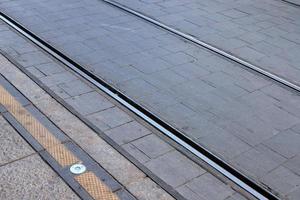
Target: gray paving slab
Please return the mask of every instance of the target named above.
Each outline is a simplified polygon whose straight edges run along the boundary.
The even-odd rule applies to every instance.
[[[299,51],[300,45],[296,45],[299,38],[299,30],[290,28],[288,29],[282,27],[291,27],[295,26],[300,14],[300,10],[293,6],[280,1],[239,1],[235,2],[231,1],[208,1],[190,0],[183,4],[176,4],[177,0],[143,2],[139,1],[130,1],[118,0],[116,1],[148,15],[184,32],[192,35],[201,40],[208,42],[232,53],[242,58],[247,59],[251,62],[271,71],[273,70],[269,66],[261,64],[258,60],[263,56],[269,56],[276,52],[276,48],[260,53],[252,50],[259,48],[259,42],[271,40],[270,44],[280,44],[280,49],[289,44],[293,46]],[[241,49],[231,48],[231,44],[223,45],[218,42],[219,35],[224,38],[229,37],[237,37],[244,41],[248,42],[248,46],[252,49]],[[289,63],[297,65],[297,61],[289,61],[288,54],[295,52],[288,48],[283,49],[286,55],[282,57]],[[216,35],[212,35],[208,38],[205,29],[210,27],[215,30]],[[174,5],[182,8],[189,7],[188,13],[174,9]],[[297,77],[293,77],[274,71],[274,72],[297,81]],[[154,9],[159,9],[160,13],[152,13],[150,8]],[[191,27],[186,21],[196,24],[197,26]],[[244,34],[237,35],[238,33],[245,31]],[[291,0],[298,3],[297,0]],[[296,68],[299,72],[299,67]],[[281,40],[284,38],[288,40]],[[267,57],[266,59],[273,59]]]
[[[297,126],[300,122],[299,113],[295,108],[300,97],[294,93],[289,95],[290,100],[283,100],[287,90],[232,63],[205,50],[196,51],[190,44],[106,5],[98,1],[88,1],[81,0],[67,4],[62,4],[57,8],[57,2],[43,2],[39,5],[29,1],[27,6],[36,9],[25,12],[21,1],[14,2],[12,7],[9,3],[2,4],[1,7],[40,35],[47,38],[50,43],[84,65],[88,69],[97,72],[98,76],[108,81],[147,108],[164,117],[169,122],[234,165],[239,166],[231,160],[254,148],[255,145],[265,144],[280,156],[287,153],[282,151],[280,145],[285,143],[286,139],[281,139],[278,146],[268,141],[276,138],[278,133]],[[206,18],[205,22],[211,22],[210,26],[205,28],[214,30],[214,35],[207,33],[213,41],[217,41],[226,47],[228,43],[232,52],[240,47],[242,55],[265,64],[271,68],[294,78],[298,76],[297,69],[292,61],[297,59],[297,54],[281,54],[281,50],[291,49],[295,52],[298,44],[281,37],[288,32],[298,32],[297,27],[293,26],[298,10],[291,10],[296,14],[292,15],[284,7],[282,11],[276,6],[263,2],[256,2],[258,5],[240,2],[233,6],[232,2],[222,3],[211,1],[195,1],[186,7],[193,8],[190,13],[178,12],[176,16],[183,15],[191,20],[200,13]],[[83,114],[90,114],[111,108],[110,104],[100,105],[95,103],[103,101],[97,98],[90,97],[85,93],[66,100],[78,111]],[[51,62],[48,58],[29,61],[31,51],[20,56],[6,46],[12,46],[16,43],[25,43],[18,39],[11,39],[17,36],[6,31],[1,31],[4,39],[0,40],[0,45],[18,60],[27,67],[31,67]],[[64,84],[75,80],[66,72],[46,76],[40,79],[47,85],[54,88],[57,84]],[[113,129],[111,136],[121,144],[133,141],[148,134],[129,135],[130,131],[121,134],[124,124]],[[47,16],[50,26],[43,30],[29,22],[31,18],[25,19],[29,15]],[[161,79],[161,70],[172,71],[170,77],[183,77],[172,80],[176,83],[169,88],[164,85],[160,85],[156,79]],[[220,17],[214,17],[215,13],[219,14],[232,9],[239,11],[221,20],[231,20],[222,25],[215,26]],[[75,4],[85,6],[84,12],[78,13],[69,6]],[[295,155],[297,148],[293,144],[287,156],[289,161]],[[101,121],[93,122],[105,131],[111,128]],[[72,49],[72,42],[81,43],[76,47],[84,45],[88,46],[81,53],[80,48]],[[227,26],[235,30],[242,35],[230,37]],[[244,28],[249,35],[252,29],[261,34],[242,37]],[[150,9],[153,4],[159,4],[161,9],[167,10],[169,4],[149,3]],[[240,18],[229,19],[240,12],[249,14]],[[288,130],[286,138],[293,138],[295,133]],[[285,14],[291,18],[275,17],[277,13]],[[73,16],[80,16],[80,20],[66,21]],[[77,106],[87,102],[91,102],[88,107]],[[88,57],[89,49],[93,49],[94,54]],[[128,36],[121,39],[119,37],[120,32]],[[89,26],[82,26],[82,31],[79,27],[85,21]],[[256,119],[261,122],[253,129]],[[51,35],[54,30],[60,33],[55,36]],[[168,84],[168,78],[166,74],[166,79],[162,79],[164,83]],[[254,176],[267,174],[257,172]],[[171,0],[164,3],[179,3]],[[59,17],[66,20],[60,23]],[[293,178],[298,179],[296,175],[292,173]],[[272,52],[272,45],[277,46]],[[270,54],[265,51],[266,48],[270,50]],[[52,10],[58,9],[54,15]],[[93,23],[89,21],[95,16]],[[34,58],[40,54],[32,54]],[[266,155],[267,159],[271,159],[270,155]],[[137,1],[131,1],[132,6]],[[201,32],[199,27],[195,32]],[[222,31],[227,34],[222,37]],[[263,184],[269,185],[262,179]],[[47,6],[49,10],[42,10]],[[96,60],[97,55],[102,58]],[[188,70],[183,71],[186,65]],[[249,171],[243,168],[246,174]],[[263,14],[267,9],[269,13]],[[268,57],[272,54],[271,61]],[[113,19],[107,19],[112,15]],[[97,26],[97,32],[93,29]],[[68,37],[62,37],[67,33]],[[96,104],[96,110],[92,105]]]
[[[152,134],[141,138],[132,142],[132,144],[136,147],[146,155],[152,159],[164,154],[170,151],[174,149],[169,145],[164,142],[164,141],[154,134]]]
[[[122,125],[130,122],[134,120],[132,118],[117,107],[113,107],[93,114],[87,116],[87,118],[95,124],[104,127],[100,128],[100,129],[104,131],[110,129],[115,128]]]
[[[116,142],[119,144],[125,144],[142,137],[150,134],[151,132],[147,129],[141,125],[134,121],[133,121],[109,130],[104,132]]]
[[[113,107],[113,104],[109,102],[109,101],[99,94],[93,91],[93,92],[86,93],[78,96],[72,97],[66,100],[66,101],[80,113],[84,115],[86,115],[101,111],[109,108]]]
[[[180,153],[176,151],[171,151],[155,159],[153,159],[146,163],[146,166],[155,173],[159,175],[159,177],[163,180],[168,184],[174,187],[177,187],[196,177],[206,172],[190,160],[185,157]]]
[[[35,155],[27,157],[0,167],[0,172],[1,176],[0,180],[1,191],[0,198],[3,199],[79,199],[74,193],[50,167],[45,164],[39,156],[35,154]]]
[[[191,189],[194,193],[199,194],[199,196],[202,196],[206,199],[217,199],[215,200],[221,199],[225,199],[231,196],[234,192],[234,190],[230,190],[226,187],[229,187],[219,183],[217,179],[209,173],[206,173],[202,175],[187,183],[187,187]]]
[[[0,139],[1,137],[0,146],[1,150],[0,157],[0,166],[4,165],[11,162],[15,160],[21,159],[27,156],[31,155],[35,153],[34,151],[22,138],[5,120],[1,115],[0,118],[0,128],[1,126],[0,133]]]
[[[300,183],[298,178],[296,178],[300,176],[295,175],[293,172],[286,168],[280,166],[265,176],[262,180],[263,180],[272,187],[280,192],[281,194],[286,195],[291,192],[298,188]]]

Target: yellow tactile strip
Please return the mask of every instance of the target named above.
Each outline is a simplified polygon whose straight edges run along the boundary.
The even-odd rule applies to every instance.
[[[64,167],[75,163],[79,161],[77,157],[74,155],[57,139],[38,121],[12,96],[1,86],[0,89],[0,103],[7,108],[7,109],[24,128],[43,146],[60,165]]]
[[[85,188],[87,188],[87,192],[95,199],[100,199],[107,200],[105,199],[112,200],[119,200],[119,197],[113,193],[112,193],[110,189],[97,178],[98,177],[93,174],[94,173],[89,172],[85,173],[76,177],[75,179]]]
[[[82,162],[71,152],[45,127],[24,108],[4,87],[0,85],[0,104],[2,104],[27,131],[38,141],[55,160],[63,167],[69,166],[76,163]],[[96,200],[119,200],[119,197],[111,191],[111,189],[104,184],[93,172],[86,172],[75,177],[78,183]]]

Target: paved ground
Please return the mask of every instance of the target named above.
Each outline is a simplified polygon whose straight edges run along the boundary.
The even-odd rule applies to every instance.
[[[279,0],[189,0],[185,1],[175,0],[152,0],[148,1],[136,0],[131,1],[121,0],[116,1],[153,17],[177,29],[194,36],[199,39],[222,49],[250,62],[266,69],[300,85],[300,67],[299,63],[300,53],[300,7],[296,7]],[[300,5],[300,0],[291,0]]]
[[[0,114],[0,150],[0,199],[14,200],[19,199],[79,199],[77,196],[65,183],[39,156],[27,143],[8,123]]]
[[[70,0],[63,3],[56,1],[37,2],[30,1],[0,1],[0,8],[46,39],[52,44],[133,98],[141,104],[160,116],[233,165],[257,181],[267,186],[287,199],[298,199],[300,179],[299,172],[300,137],[299,130],[300,118],[299,95],[257,75],[243,69],[239,66],[183,41],[138,19],[95,0]],[[2,25],[1,30],[0,48],[13,56],[22,64],[38,76],[45,83],[68,97],[76,94],[76,91],[64,92],[73,88],[72,84],[68,85],[62,82],[73,81],[72,77],[58,67],[49,67],[48,60],[40,60],[40,54],[13,37],[6,27]],[[79,109],[78,103],[90,99],[90,94],[68,99],[70,104]],[[93,109],[88,107],[81,111],[86,115],[92,114]],[[108,134],[114,135],[114,131],[107,131]],[[109,125],[104,123],[103,130]],[[46,22],[48,26],[40,26]]]
[[[237,200],[243,200],[246,198],[232,189],[230,185],[223,182],[176,150],[156,134],[119,108],[111,102],[97,90],[86,83],[49,58],[34,46],[17,35],[10,31],[11,35],[19,45],[27,45],[26,50],[39,55],[38,57],[30,56],[32,53],[27,53],[27,58],[19,67],[29,71],[35,76],[35,81],[41,81],[53,91],[61,97],[66,106],[73,110],[80,113],[79,116],[92,126],[94,130],[90,129],[77,118],[60,105],[14,66],[5,59],[4,57],[0,56],[0,64],[1,73],[9,80],[53,122],[87,153],[94,159],[129,191],[138,199],[159,199],[168,200],[173,198],[148,177],[154,178],[160,185],[164,185],[169,188],[176,199],[207,200],[211,199],[222,200],[228,199]],[[42,71],[33,70],[33,66],[24,68],[28,63],[37,62],[37,57],[41,63],[46,63],[52,69],[56,69],[52,72],[48,71],[48,75],[42,74]],[[113,141],[113,147],[120,151],[124,151],[129,157],[133,158],[134,163],[145,171],[147,171],[147,176],[125,158],[120,155],[97,135],[94,131],[107,141]],[[126,200],[130,198],[123,193],[119,196]],[[223,178],[222,181],[228,181]],[[109,179],[105,178],[110,183]]]

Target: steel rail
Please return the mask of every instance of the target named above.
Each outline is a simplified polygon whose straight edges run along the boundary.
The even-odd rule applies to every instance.
[[[268,71],[262,68],[242,59],[231,54],[221,49],[210,44],[200,40],[193,36],[182,32],[163,23],[138,11],[116,2],[112,0],[100,0],[110,5],[118,8],[124,11],[140,18],[163,29],[195,44],[205,48],[213,52],[239,64],[258,73],[290,88],[297,91],[298,92],[300,92],[300,85],[294,83],[278,75]]]
[[[138,104],[130,98],[115,88],[99,77],[95,75],[74,61],[46,42],[29,30],[27,29],[18,22],[14,20],[4,13],[0,12],[0,19],[10,26],[12,28],[43,50],[63,64],[71,69],[80,76],[94,85],[121,104],[158,130],[185,148],[190,152],[205,162],[217,171],[222,174],[234,183],[258,199],[265,200],[269,199],[279,200],[279,198],[249,178],[208,150],[200,146],[191,139],[172,126],[167,123],[151,112]]]
[[[283,3],[289,4],[295,7],[300,8],[300,3],[296,3],[289,0],[278,0],[283,2],[285,2]]]

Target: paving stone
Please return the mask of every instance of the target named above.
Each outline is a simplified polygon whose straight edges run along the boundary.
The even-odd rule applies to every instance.
[[[0,196],[1,199],[42,199],[79,199],[69,187],[53,172],[51,168],[46,165],[38,155],[33,155],[12,163],[0,167],[0,186],[2,189]]]
[[[28,67],[27,70],[33,75],[38,78],[44,77],[45,75],[40,71],[34,67]]]
[[[226,198],[231,196],[234,192],[230,187],[225,185],[219,180],[215,177],[208,173],[206,173],[194,179],[186,184],[188,188],[189,188],[194,192],[200,196],[204,197],[206,199],[210,199],[221,200],[226,199]]]
[[[238,138],[225,131],[221,131],[223,132],[215,132],[210,135],[205,136],[197,139],[197,142],[209,149],[216,154],[221,156],[222,158],[227,159],[231,159],[241,154],[242,153],[247,151],[251,149],[251,147],[247,144]]]
[[[230,197],[225,200],[246,200],[247,198],[236,192],[237,193],[235,193]]]
[[[17,58],[17,61],[21,64],[26,67],[34,66],[51,62],[52,60],[50,58],[39,52],[31,52],[29,53],[23,54]]]
[[[267,55],[264,55],[264,54],[257,51],[252,48],[246,46],[244,47],[238,48],[233,50],[234,54],[235,52],[236,54],[244,59],[248,60],[249,61],[257,61],[265,57]]]
[[[172,122],[176,122],[182,120],[180,119],[190,117],[196,115],[196,112],[195,112],[186,106],[180,103],[177,104],[171,105],[167,107],[163,108],[162,109],[164,110],[160,110],[161,116],[165,118],[167,120]]]
[[[82,82],[83,81],[77,80],[76,80],[58,85],[58,87],[65,91],[68,95],[73,96],[75,96],[90,92],[93,90],[93,89]]]
[[[133,119],[123,111],[121,110],[117,107],[113,107],[103,111],[92,114],[86,117],[90,120],[96,124],[100,123],[101,124],[105,124],[107,127],[107,129],[115,128],[116,127],[122,125],[131,121],[133,121]]]
[[[144,80],[145,80],[156,87],[160,89],[166,89],[170,88],[175,85],[177,85],[186,81],[186,79],[172,71],[173,70],[164,70],[148,75],[144,76]]]
[[[1,166],[12,161],[17,160],[34,153],[34,150],[27,144],[25,140],[23,140],[21,136],[9,125],[1,115],[0,118],[0,128],[1,126],[0,133],[0,139],[1,137],[0,144],[1,151],[0,156],[0,166]]]
[[[177,190],[181,195],[187,199],[192,200],[207,200],[202,196],[200,196],[198,195],[190,189],[185,185],[182,186],[177,188]]]
[[[287,161],[284,165],[285,167],[289,169],[293,172],[299,176],[300,176],[300,156],[299,154],[295,156],[291,159]]]
[[[122,91],[123,91],[127,94],[132,97],[138,98],[144,96],[154,93],[159,90],[150,84],[142,79],[134,79],[132,80],[126,81],[118,84],[118,85]],[[136,91],[139,91],[139,93],[136,93]]]
[[[125,149],[123,150],[125,150],[132,156],[140,162],[143,163],[145,163],[150,160],[150,158],[136,147],[130,143],[126,144],[121,146]]]
[[[287,160],[283,157],[264,146],[263,145],[259,145],[254,149],[252,149],[242,154],[234,159],[235,165],[236,166],[238,166],[241,170],[246,171],[251,173],[254,178],[260,178],[265,175],[272,170],[276,168],[284,162]]]
[[[134,122],[127,123],[125,124],[109,130],[104,132],[116,142],[121,145],[124,144],[128,143],[132,141],[147,135],[151,133],[148,129],[145,128],[137,122],[133,121]]]
[[[82,114],[85,115],[91,114],[97,112],[113,107],[113,106],[115,106],[102,96],[96,92],[89,92],[91,93],[86,93],[79,96],[71,97],[73,98],[66,99],[66,102],[70,105],[77,111]]]
[[[39,65],[35,65],[36,68],[44,74],[46,75],[50,75],[62,72],[66,71],[65,70],[65,69],[59,65],[52,62],[53,63],[48,63]]]
[[[300,147],[299,145],[300,135],[293,132],[294,131],[287,130],[277,135],[265,142],[264,143],[270,148],[276,152],[286,157],[287,158],[291,158],[300,153]]]
[[[221,12],[223,15],[233,18],[240,18],[248,15],[247,13],[239,11],[240,10],[234,9],[230,9],[232,10],[229,10]]]
[[[164,107],[175,104],[179,103],[178,102],[176,99],[172,98],[171,94],[167,91],[158,91],[152,94],[147,95],[140,98],[140,102],[142,102],[142,104],[147,105],[153,108],[154,109],[159,110]]]
[[[205,170],[201,168],[190,160],[178,152],[176,151],[171,151],[155,159],[153,159],[146,163],[146,165],[150,170],[156,174],[163,180],[168,184],[172,186],[172,187],[176,187],[181,185],[190,180],[206,172],[205,171]],[[181,170],[184,169],[186,170]]]
[[[160,200],[170,200],[175,199],[166,193],[160,188],[155,184],[148,178],[145,178],[138,181],[134,182],[133,182],[129,185],[128,185],[127,189],[132,193],[136,194],[136,198],[140,199],[149,200],[155,199]]]
[[[78,79],[77,78],[77,77],[73,75],[69,72],[60,72],[62,73],[52,74],[53,75],[43,77],[40,79],[46,86],[51,87],[59,84],[64,83]]]
[[[136,199],[133,195],[126,191],[126,190],[123,189],[116,192],[116,193],[121,200],[136,200]]]
[[[65,92],[64,90],[57,86],[53,86],[49,88],[55,93],[55,94],[64,99],[69,98],[70,98],[70,95]]]
[[[258,118],[262,119],[264,121],[270,124],[273,124],[273,127],[277,128],[279,130],[284,130],[293,126],[298,123],[299,123],[299,119],[293,115],[281,109],[276,106],[269,106],[269,107],[262,109],[258,112]]]
[[[265,176],[262,180],[271,187],[278,191],[279,192],[285,194],[287,194],[292,191],[296,189],[295,188],[299,186],[300,182],[300,176],[297,175],[292,172],[286,168],[284,167],[278,167],[278,168],[274,170]]]
[[[292,192],[288,195],[287,194],[288,197],[286,198],[289,198],[293,200],[295,200],[299,198],[300,194],[300,188],[297,188],[296,190]]]
[[[171,67],[171,65],[167,62],[161,59],[157,58],[153,59],[149,59],[141,60],[142,61],[135,63],[137,64],[133,64],[134,67],[144,73],[151,73],[165,69]]]
[[[155,158],[172,150],[173,148],[164,141],[154,134],[152,134],[141,138],[132,142],[132,144],[149,157],[151,158]]]
[[[176,67],[175,67],[171,69],[176,72],[178,74],[188,79],[198,78],[199,77],[204,76],[209,74],[210,72],[204,68],[202,68],[197,65],[193,63],[187,63],[189,64],[180,65]]]
[[[166,60],[168,62],[173,65],[180,65],[193,62],[195,59],[192,57],[184,53],[180,52],[176,53],[168,55],[162,57],[162,59]]]
[[[242,116],[238,119],[233,120],[235,121],[229,121],[223,120],[219,122],[218,121],[218,125],[222,127],[229,132],[233,134],[246,143],[254,147],[255,146],[272,137],[279,133],[280,132],[269,123],[264,122],[256,117],[257,116],[244,117],[246,116]]]

